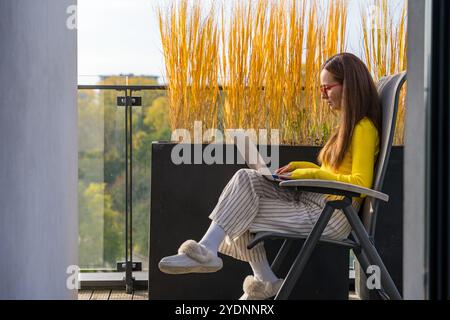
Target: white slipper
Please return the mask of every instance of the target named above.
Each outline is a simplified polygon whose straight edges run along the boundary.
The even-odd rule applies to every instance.
[[[266,300],[272,298],[276,296],[283,283],[284,279],[279,279],[273,283],[269,282],[264,282],[257,279],[253,276],[247,276],[244,281],[243,286],[244,293],[239,300]]]
[[[160,271],[169,274],[205,273],[210,273],[215,272],[221,269],[223,265],[222,259],[213,254],[209,249],[193,240],[187,240],[182,244],[178,250],[178,254],[176,255],[165,257],[159,262],[159,267]]]

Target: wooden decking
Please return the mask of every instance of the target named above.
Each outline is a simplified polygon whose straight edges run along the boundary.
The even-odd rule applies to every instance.
[[[78,296],[78,300],[148,300],[148,291],[137,291],[133,294],[128,294],[124,292],[126,291],[120,290],[111,290],[98,289],[94,290],[80,290]],[[354,292],[350,292],[349,296],[349,300],[360,300],[358,296]]]
[[[148,300],[148,291],[137,291],[133,294],[128,294],[124,292],[126,291],[120,290],[113,290],[98,289],[94,290],[80,290],[78,294],[78,300]]]

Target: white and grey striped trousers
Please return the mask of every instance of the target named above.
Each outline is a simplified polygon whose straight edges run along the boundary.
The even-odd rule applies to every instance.
[[[262,242],[250,250],[247,249],[247,245],[252,238],[252,233],[264,231],[269,231],[282,233],[309,234],[326,204],[326,195],[308,192],[301,192],[291,188],[280,188],[277,183],[267,180],[255,170],[247,169],[241,169],[233,176],[224,189],[215,208],[209,217],[226,232],[227,236],[220,246],[219,252],[247,262],[258,262],[267,258]],[[322,236],[332,239],[342,240],[349,236],[351,228],[342,210],[335,210]],[[353,200],[353,206],[357,211],[360,206],[359,201]]]

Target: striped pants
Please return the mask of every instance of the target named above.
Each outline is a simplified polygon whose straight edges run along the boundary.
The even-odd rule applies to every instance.
[[[223,229],[227,235],[225,239],[220,245],[219,252],[247,262],[260,262],[266,259],[266,253],[262,242],[250,250],[246,248],[252,237],[252,233],[264,231],[306,235],[310,233],[326,204],[326,195],[308,192],[301,192],[291,188],[280,188],[277,183],[267,180],[256,171],[249,169],[241,169],[233,176],[224,189],[215,208],[209,217],[213,221]],[[351,230],[350,226],[342,210],[335,210],[322,235],[327,238],[341,240],[347,238]],[[353,200],[353,207],[358,211],[360,204],[357,200]]]

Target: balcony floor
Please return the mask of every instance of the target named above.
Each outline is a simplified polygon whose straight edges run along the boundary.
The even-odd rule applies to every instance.
[[[79,290],[78,296],[78,300],[148,300],[148,291],[137,291],[133,294],[127,294],[125,291],[116,289],[112,290],[98,289],[93,290]],[[349,300],[359,300],[359,298],[354,292],[350,292],[349,296]]]
[[[148,291],[137,291],[132,294],[127,294],[124,290],[120,290],[112,289],[114,290],[104,289],[97,289],[93,290],[79,290],[78,296],[78,300],[148,300]]]

